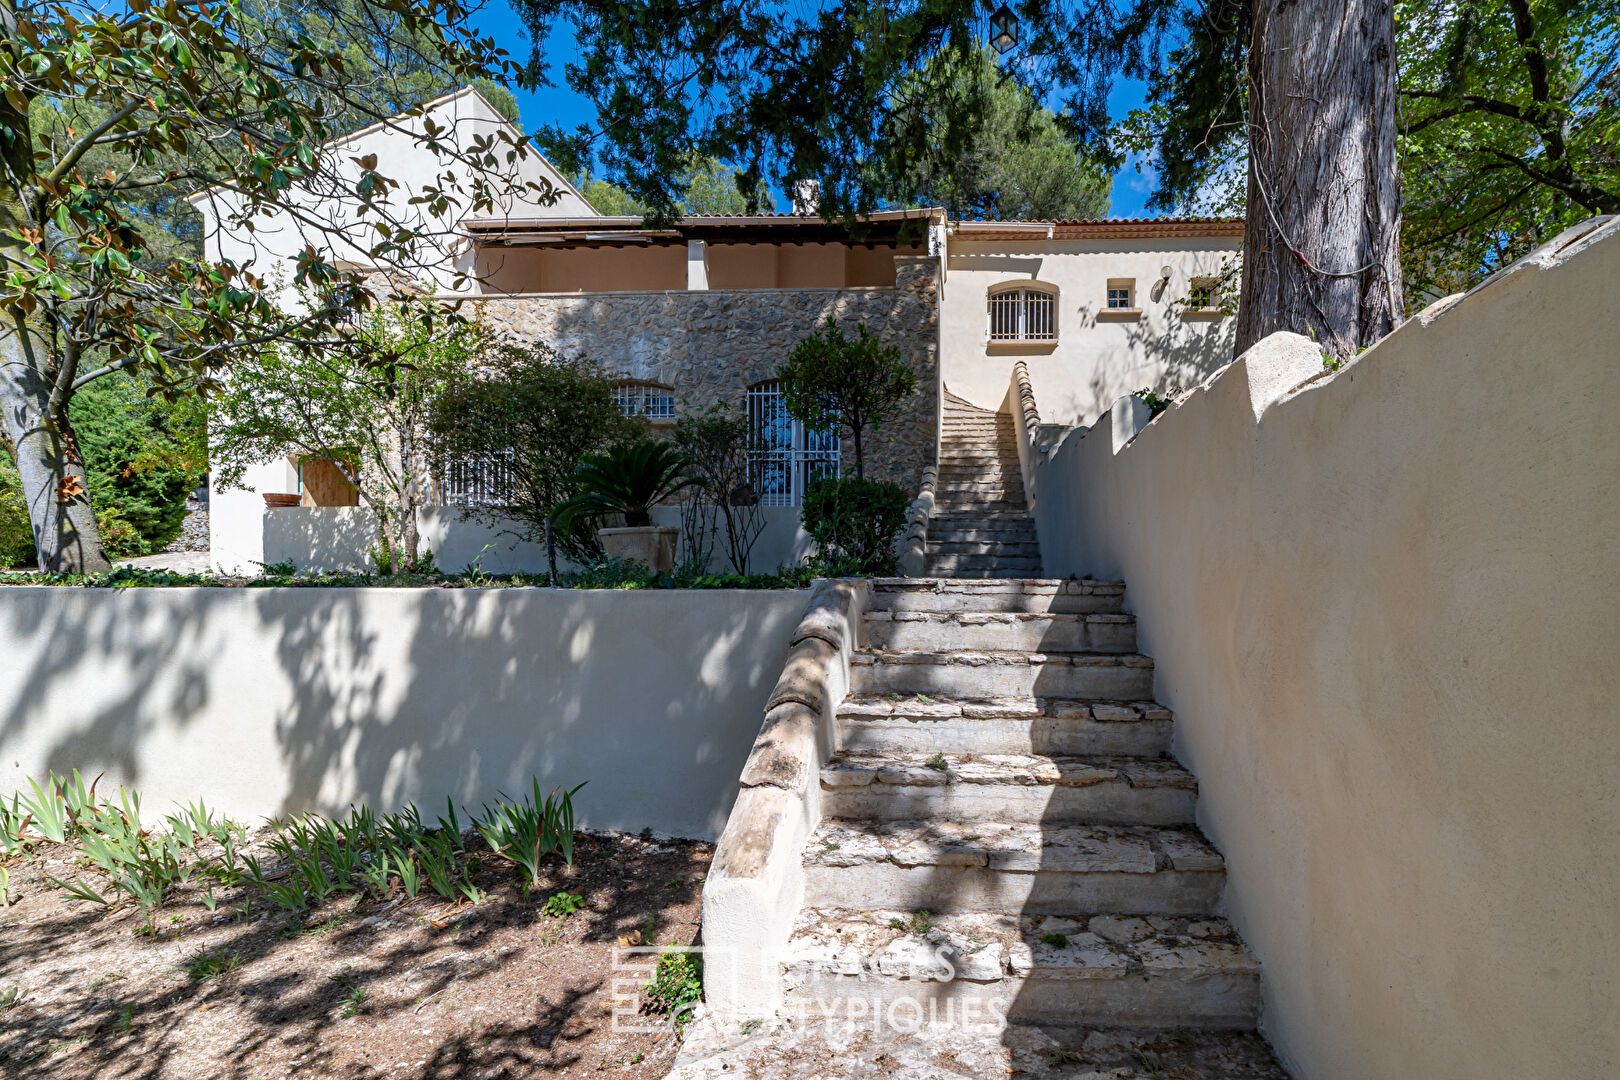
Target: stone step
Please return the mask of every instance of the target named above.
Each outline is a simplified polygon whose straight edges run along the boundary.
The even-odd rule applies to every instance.
[[[1027,514],[1028,510],[1023,508],[1024,496],[1023,480],[1016,473],[994,480],[979,480],[959,478],[941,478],[935,482],[936,499],[991,499],[997,501],[1015,501],[1020,505],[1019,514]]]
[[[918,695],[862,695],[848,697],[838,708],[843,750],[930,753],[945,751],[987,754],[1057,754],[1155,757],[1171,749],[1172,713],[1153,702],[1122,703],[1024,697],[954,700]]]
[[[960,576],[964,579],[998,580],[1015,580],[1027,577],[1030,572],[1028,568],[1011,568],[1002,570],[976,570],[963,572]],[[955,576],[952,571],[947,568],[933,567],[925,567],[925,571],[937,578],[948,579]]]
[[[1030,696],[1075,698],[1089,700],[1138,700],[1152,698],[1153,661],[1139,654],[1037,653],[1010,651],[948,651],[862,650],[851,657],[851,690],[863,693],[927,694],[933,696],[964,697]]]
[[[1032,532],[1026,533],[1014,531],[992,532],[988,530],[968,529],[954,529],[937,531],[930,529],[927,537],[928,549],[940,553],[963,553],[979,550],[971,547],[962,547],[956,545],[990,545],[1027,544],[1032,546],[1028,553],[1039,553],[1038,539]]]
[[[955,574],[964,571],[989,570],[1021,570],[1027,575],[1039,574],[1043,568],[1039,554],[942,554],[929,550],[927,554],[927,567],[930,572],[941,571]]]
[[[849,1019],[911,1014],[920,1021],[953,1013],[961,1024],[1004,1018],[1012,1021],[1165,1028],[1251,1028],[1257,1023],[1260,1000],[1259,966],[1228,922],[1217,918],[1132,918],[1109,914],[1087,916],[931,915],[898,909],[866,912],[835,908],[806,908],[797,921],[782,961],[788,1011],[809,1018],[843,1017]]]
[[[986,478],[995,479],[1003,479],[1018,478],[1022,483],[1022,474],[1016,464],[1004,465],[991,459],[970,464],[948,465],[940,465],[937,482],[985,482]]]
[[[936,496],[936,505],[940,512],[952,513],[1005,514],[1011,516],[1028,516],[1028,505],[1021,495],[1013,499],[956,492],[938,492]]]
[[[904,578],[879,578],[872,581],[869,611],[1006,612],[1064,612],[1069,613],[1120,612],[1125,594],[1124,582],[1115,581],[1044,579],[1027,577],[1018,579],[999,580]]]
[[[1016,538],[1016,534],[1009,534],[999,539],[987,540],[961,540],[952,535],[941,536],[936,534],[929,534],[927,544],[928,552],[934,554],[988,554],[1015,555],[1039,558],[1039,543],[1034,537]]]
[[[955,649],[980,650],[1025,650],[1035,652],[1083,652],[1132,653],[1136,651],[1136,623],[1133,615],[1113,613],[1080,614],[1043,612],[912,612],[872,611],[866,617],[867,638],[873,648],[945,651]],[[1019,545],[975,545],[1010,553],[1024,550]],[[930,542],[930,553],[938,549]]]
[[[1026,516],[1017,515],[971,514],[942,514],[932,517],[929,522],[930,536],[940,532],[951,532],[961,530],[968,530],[985,533],[1035,533],[1035,527],[1032,519]]]
[[[826,816],[847,819],[904,820],[935,818],[961,822],[1137,824],[1158,825],[1188,824],[1194,820],[1197,784],[1192,775],[1172,759],[1158,758],[1015,754],[912,753],[879,751],[840,751],[820,772],[822,810]]]
[[[935,820],[889,821],[827,819],[819,823],[803,849],[806,906],[925,909],[936,912],[1057,913],[1200,914],[1215,910],[1225,882],[1224,860],[1196,829],[1188,827],[974,823]]]

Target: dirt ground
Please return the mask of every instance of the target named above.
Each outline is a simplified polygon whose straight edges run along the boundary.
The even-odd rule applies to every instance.
[[[615,1006],[636,1029],[662,1024],[661,1018],[636,1015],[653,960],[622,945],[692,943],[699,927],[702,884],[713,849],[708,844],[580,833],[573,867],[555,865],[542,885],[525,898],[510,865],[485,852],[476,881],[490,893],[478,906],[449,906],[436,898],[372,903],[347,895],[299,918],[260,899],[244,919],[229,911],[230,896],[210,913],[193,887],[182,888],[156,915],[156,933],[138,933],[146,922],[132,905],[113,912],[65,899],[45,878],[74,876],[66,848],[46,849],[41,859],[9,862],[11,906],[0,909],[0,1075],[9,1078],[187,1080],[223,1078],[455,1078],[585,1076],[662,1077],[671,1065],[679,1038],[669,1030],[615,1030]],[[557,890],[580,894],[587,907],[563,919],[542,914],[541,903]]]

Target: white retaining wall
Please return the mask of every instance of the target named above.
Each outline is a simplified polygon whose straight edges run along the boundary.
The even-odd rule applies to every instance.
[[[211,517],[211,555],[214,568],[221,573],[239,575],[259,574],[261,564],[289,561],[302,573],[334,571],[358,572],[373,569],[370,552],[378,542],[375,514],[367,507],[295,507],[266,510],[258,493],[216,492]],[[447,573],[461,573],[476,561],[483,572],[494,574],[546,571],[547,563],[544,544],[524,539],[526,525],[515,520],[480,514],[469,516],[454,507],[424,507],[418,514],[422,546],[433,553],[437,567]],[[815,546],[801,526],[798,507],[764,507],[765,528],[750,553],[749,570],[757,574],[802,565]],[[713,573],[727,573],[731,569],[722,538],[717,538],[709,566]],[[655,524],[680,526],[679,507],[657,507],[651,511]],[[560,558],[559,565],[568,570],[571,564]]]
[[[1228,910],[1264,966],[1265,1030],[1295,1075],[1320,1080],[1616,1076],[1620,1069],[1620,860],[1620,428],[1613,389],[1620,353],[1613,315],[1620,270],[1620,221],[1592,241],[1540,257],[1406,324],[1342,371],[1324,376],[1313,344],[1292,334],[1268,338],[1206,387],[1135,435],[1106,421],[1070,438],[1039,467],[1038,527],[1048,573],[1124,577],[1145,652],[1156,657],[1157,698],[1176,709],[1177,754],[1200,778],[1199,822],[1229,860]]]
[[[336,813],[359,801],[386,811],[414,801],[430,816],[450,797],[473,807],[499,793],[524,794],[537,776],[543,790],[590,781],[576,800],[582,824],[705,838],[719,836],[738,789],[738,780],[807,599],[807,591],[593,591],[526,589],[88,589],[9,586],[0,590],[0,794],[26,787],[26,777],[79,769],[88,779],[105,770],[102,788],[132,783],[154,815],[196,798],[243,820],[308,810]]]

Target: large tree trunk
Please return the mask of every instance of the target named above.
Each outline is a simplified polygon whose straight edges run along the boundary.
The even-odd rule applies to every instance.
[[[1255,4],[1248,63],[1250,143],[1247,216],[1236,349],[1240,353],[1270,333],[1287,330],[1314,336],[1329,356],[1343,361],[1389,332],[1404,315],[1398,243],[1400,220],[1396,135],[1397,77],[1392,0],[1272,0]]]
[[[41,569],[60,572],[101,572],[112,568],[103,549],[88,495],[84,472],[66,415],[65,400],[55,416],[51,411],[50,346],[42,331],[41,318],[14,308],[0,315],[0,409],[14,451]],[[9,100],[0,100],[0,129],[10,129],[13,138],[0,144],[7,181],[0,190],[0,238],[7,266],[24,265],[28,254],[18,238],[31,224],[15,179],[33,175],[32,138],[26,110],[16,109]]]
[[[39,568],[57,572],[95,573],[111,570],[111,563],[103,549],[88,494],[84,469],[66,421],[49,415],[51,385],[46,377],[45,342],[26,320],[13,316],[0,325],[0,408],[4,413],[7,435],[11,441],[34,536]]]

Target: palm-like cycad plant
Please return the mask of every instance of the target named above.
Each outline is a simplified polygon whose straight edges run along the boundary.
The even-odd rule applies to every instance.
[[[690,460],[670,444],[651,439],[643,439],[636,442],[617,445],[605,452],[584,457],[571,478],[583,491],[557,508],[559,522],[621,514],[627,527],[650,526],[650,507],[698,482],[689,471]]]

